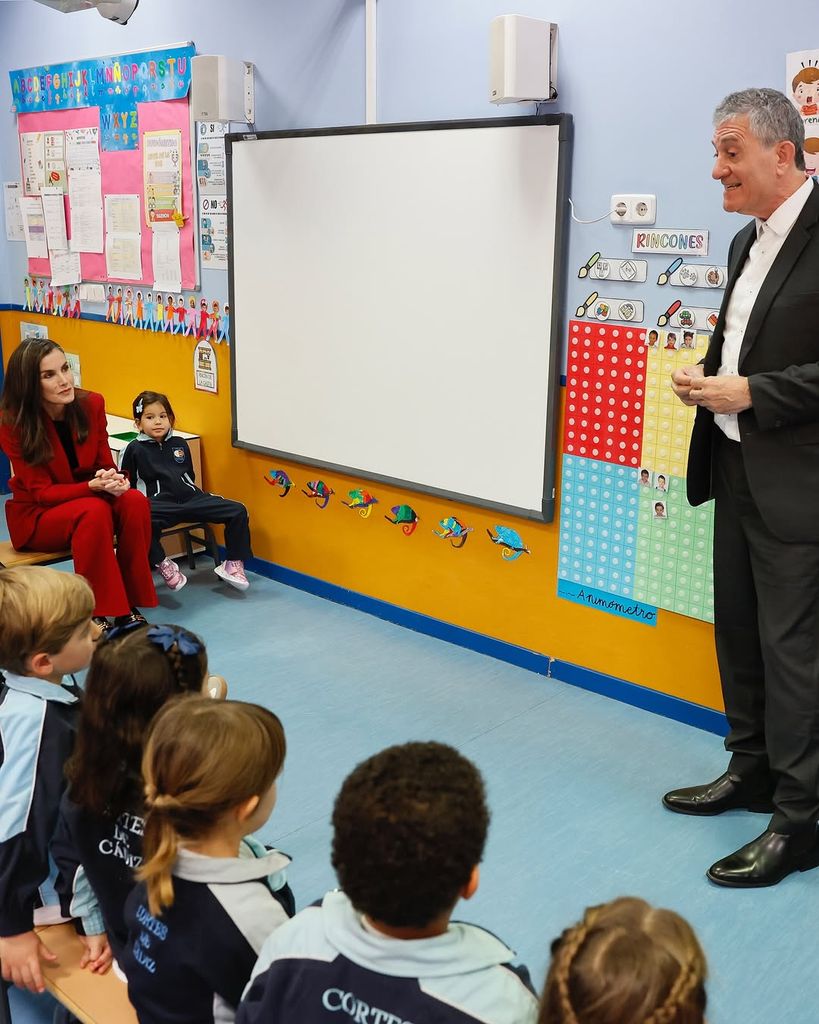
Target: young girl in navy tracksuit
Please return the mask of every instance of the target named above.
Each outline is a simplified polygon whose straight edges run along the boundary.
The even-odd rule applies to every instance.
[[[114,957],[120,961],[128,938],[123,915],[124,901],[135,884],[134,871],[141,865],[144,807],[141,766],[145,736],[154,714],[171,698],[182,694],[204,694],[224,698],[226,685],[221,677],[208,675],[207,653],[201,638],[177,625],[137,625],[113,630],[97,645],[85,685],[85,692],[74,751],[64,769],[70,785],[62,801],[51,852],[58,869],[56,886],[65,915],[88,883],[97,898]]]
[[[266,936],[292,916],[295,906],[284,873],[289,860],[282,852],[268,851],[249,835],[267,821],[276,800],[276,781],[285,760],[285,737],[280,721],[272,712],[255,704],[191,697],[173,700],[155,716],[142,763],[147,812],[143,842],[144,863],[136,876],[141,879],[124,906],[129,941],[121,964],[128,978],[129,997],[142,1024],[204,1024],[231,1021]]]
[[[214,568],[215,573],[236,589],[245,590],[250,586],[243,565],[252,555],[247,508],[239,502],[202,491],[196,484],[191,454],[186,440],[172,434],[175,417],[167,395],[144,390],[133,401],[134,422],[141,434],[124,449],[120,469],[130,476],[131,483],[145,491],[151,502],[152,540],[149,556],[152,565],[156,567],[171,590],[181,589],[188,580],[174,561],[166,556],[160,542],[163,530],[181,523],[200,520],[224,524],[227,560]]]

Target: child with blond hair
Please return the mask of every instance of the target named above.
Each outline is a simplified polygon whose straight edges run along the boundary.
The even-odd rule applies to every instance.
[[[704,1024],[706,996],[705,988],[706,962],[700,945],[689,923],[674,911],[653,907],[640,898],[624,897],[587,909],[581,921],[564,931],[552,946],[552,956],[537,1024]]]
[[[56,828],[60,799],[65,786],[62,768],[73,748],[80,692],[76,685],[63,683],[63,678],[87,667],[99,630],[92,620],[95,599],[88,583],[82,577],[44,567],[27,566],[0,570],[0,740],[0,961],[4,980],[37,993],[44,990],[41,963],[57,960],[34,932],[35,925],[63,921],[54,887],[55,872],[49,858],[49,842]],[[83,917],[81,926],[86,950],[81,964],[95,971],[106,971],[112,958],[92,893],[80,893],[73,912]]]
[[[137,874],[140,882],[129,896],[124,909],[129,941],[120,965],[127,975],[129,996],[141,1024],[199,1024],[231,1021],[264,939],[293,914],[293,899],[284,874],[290,859],[276,850],[268,851],[250,835],[265,824],[276,801],[276,782],[285,760],[285,736],[279,718],[261,706],[232,701],[218,702],[196,696],[174,699],[159,712],[151,727],[142,763],[146,809],[142,865]]]

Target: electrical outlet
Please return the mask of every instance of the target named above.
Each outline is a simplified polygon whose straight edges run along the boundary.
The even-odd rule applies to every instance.
[[[644,194],[616,194],[611,197],[610,214],[610,219],[613,224],[622,224],[633,225],[637,224],[650,225],[656,222],[656,196]]]

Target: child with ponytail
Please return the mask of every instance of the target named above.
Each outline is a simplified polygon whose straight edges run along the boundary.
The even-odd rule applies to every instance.
[[[552,956],[537,1024],[704,1024],[706,996],[705,988],[706,960],[691,926],[674,911],[653,907],[640,898],[625,897],[587,909],[581,922],[566,930],[552,945]]]
[[[261,706],[232,701],[219,703],[199,698],[171,701],[155,718],[148,737],[142,765],[147,811],[143,844],[144,861],[136,876],[141,880],[126,901],[125,916],[129,934],[122,965],[127,976],[129,995],[141,1024],[201,1024],[231,1022],[265,937],[294,914],[293,898],[284,875],[290,859],[278,851],[269,851],[249,835],[266,823],[276,800],[276,783],[285,759],[285,737],[279,718]]]
[[[209,676],[206,648],[198,636],[178,626],[137,624],[113,629],[97,644],[88,674],[74,751],[66,766],[69,788],[62,801],[57,829],[50,849],[58,868],[57,886],[64,912],[91,903],[96,895],[115,958],[121,957],[128,936],[123,916],[124,901],[135,884],[134,871],[142,863],[143,797],[141,766],[145,734],[154,715],[174,695],[206,693],[222,697],[227,687],[221,677]]]

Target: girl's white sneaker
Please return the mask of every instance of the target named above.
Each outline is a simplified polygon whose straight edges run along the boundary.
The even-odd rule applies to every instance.
[[[174,560],[167,557],[156,567],[162,576],[164,581],[170,590],[177,591],[186,585],[187,581],[187,577],[182,573]]]
[[[244,570],[244,563],[240,560],[227,560],[214,568],[214,572],[222,579],[230,585],[239,590],[244,591],[248,589],[250,585]]]

